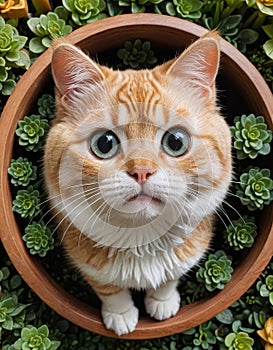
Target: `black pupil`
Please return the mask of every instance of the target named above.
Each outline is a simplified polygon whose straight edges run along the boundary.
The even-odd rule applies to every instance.
[[[169,134],[167,143],[170,149],[172,149],[174,151],[179,151],[183,146],[183,141],[182,143],[183,138],[181,134],[182,133],[177,132],[173,134],[171,133]]]
[[[114,135],[108,132],[108,133],[103,134],[97,141],[97,146],[100,152],[104,154],[106,154],[110,152],[114,146],[116,142],[114,141],[116,140]]]

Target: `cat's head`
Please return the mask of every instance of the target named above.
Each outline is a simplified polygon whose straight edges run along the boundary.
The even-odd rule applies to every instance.
[[[151,70],[128,71],[116,71],[97,64],[76,47],[65,43],[55,45],[52,58],[52,72],[56,87],[56,118],[47,139],[44,162],[46,183],[53,208],[86,235],[102,244],[127,246],[145,243],[163,236],[168,231],[182,236],[205,217],[215,211],[225,197],[231,178],[231,144],[229,128],[220,114],[216,103],[215,80],[218,71],[220,50],[217,33],[211,33],[192,44],[177,58]]]

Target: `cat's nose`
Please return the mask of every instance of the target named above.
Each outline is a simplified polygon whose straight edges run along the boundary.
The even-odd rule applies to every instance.
[[[157,171],[153,169],[134,168],[133,168],[131,171],[128,171],[128,174],[133,178],[140,184],[143,184]]]

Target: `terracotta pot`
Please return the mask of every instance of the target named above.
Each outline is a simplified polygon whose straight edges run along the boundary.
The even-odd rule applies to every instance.
[[[1,217],[0,221],[1,239],[13,263],[23,278],[42,300],[57,312],[72,322],[86,329],[108,336],[116,336],[113,332],[105,329],[100,317],[100,310],[84,303],[69,294],[57,284],[36,258],[29,255],[21,238],[21,233],[12,211],[12,201],[7,172],[13,152],[14,135],[18,120],[31,112],[33,105],[50,81],[50,50],[41,55],[29,70],[24,74],[6,105],[0,121],[0,136],[1,144],[0,165],[0,187],[1,194],[0,209]],[[156,338],[180,332],[207,321],[229,306],[243,294],[255,281],[270,260],[273,250],[272,205],[264,210],[261,214],[259,226],[259,232],[254,245],[242,258],[241,262],[234,272],[231,280],[223,290],[191,305],[182,307],[176,316],[163,322],[157,322],[148,317],[141,318],[135,331],[122,337],[132,339]],[[148,14],[138,14],[136,15],[123,15],[99,21],[78,29],[69,35],[69,41],[92,54],[99,54],[119,47],[127,40],[142,38],[152,41],[154,47],[162,48],[162,53],[180,51],[192,41],[207,32],[204,28],[180,19],[160,15]],[[221,39],[222,55],[222,67],[221,72],[224,91],[229,108],[235,109],[238,114],[251,112],[264,115],[269,126],[272,130],[273,103],[272,94],[263,79],[252,64],[238,51],[232,45]]]

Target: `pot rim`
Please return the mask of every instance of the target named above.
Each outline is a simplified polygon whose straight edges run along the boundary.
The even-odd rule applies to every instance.
[[[12,202],[7,171],[12,156],[14,135],[18,120],[23,117],[22,111],[29,110],[39,95],[39,86],[48,78],[51,55],[50,48],[38,58],[17,84],[4,109],[0,121],[0,138],[4,149],[0,152],[0,186],[2,195],[0,201],[1,222],[0,229],[1,240],[12,262],[22,277],[43,301],[58,313],[72,322],[91,331],[108,336],[116,337],[114,332],[107,330],[102,323],[99,310],[82,302],[69,294],[53,280],[35,257],[29,255],[21,238],[20,230],[12,210]],[[273,209],[272,205],[265,209],[266,221],[261,223],[262,229],[267,232],[259,237],[251,252],[234,272],[230,281],[223,290],[193,304],[181,307],[177,315],[165,321],[158,322],[146,317],[141,318],[134,332],[120,337],[127,339],[141,339],[156,338],[171,335],[196,326],[206,321],[228,307],[242,295],[256,280],[268,263],[272,255],[273,231],[272,225]],[[76,30],[67,36],[66,40],[81,47],[85,48],[90,37],[106,36],[114,31],[129,29],[135,34],[138,28],[143,32],[150,26],[156,31],[161,28],[168,32],[182,32],[190,38],[197,38],[208,32],[205,28],[182,19],[163,15],[147,14],[129,14],[112,17],[97,21]],[[224,56],[224,61],[228,64],[237,72],[248,77],[248,83],[246,89],[250,97],[254,99],[255,103],[260,99],[263,103],[263,110],[267,117],[267,122],[272,130],[273,102],[272,93],[260,74],[247,58],[225,40],[221,39],[221,50]],[[255,95],[253,91],[261,91],[259,98]]]

